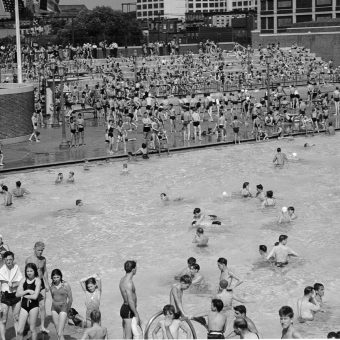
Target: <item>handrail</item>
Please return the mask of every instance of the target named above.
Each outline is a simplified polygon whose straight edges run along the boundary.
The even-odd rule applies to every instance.
[[[163,314],[163,311],[160,311],[152,316],[148,322],[145,329],[144,334],[144,339],[149,339],[148,334],[149,330],[151,326],[151,325],[155,320],[156,319]],[[197,339],[196,331],[195,330],[193,325],[189,319],[185,318],[186,319],[181,319],[187,323],[192,333],[193,337],[193,339]]]

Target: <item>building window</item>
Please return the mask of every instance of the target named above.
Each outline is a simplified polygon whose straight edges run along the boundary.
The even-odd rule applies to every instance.
[[[189,8],[193,8],[193,3],[189,3],[188,6]]]
[[[152,4],[148,4],[148,9],[152,9]]]
[[[290,27],[292,24],[292,17],[279,17],[278,16],[277,21],[278,28],[283,28]]]
[[[164,15],[164,10],[160,10],[159,13],[159,15]]]
[[[283,9],[292,8],[292,0],[279,0],[278,3],[278,9]]]
[[[160,8],[164,8],[164,3],[160,3],[159,6],[160,4]]]
[[[238,1],[238,6],[241,7],[242,5],[242,1]]]
[[[153,14],[153,12],[152,11],[148,11],[148,16],[152,16]]]
[[[143,6],[143,9],[147,9],[147,5],[145,3]]]
[[[158,4],[156,2],[154,5],[154,9],[157,9],[158,8]]]
[[[139,11],[137,14],[137,17],[141,17],[142,15]]]
[[[203,3],[203,8],[207,8],[208,6],[208,4],[207,3]]]
[[[234,8],[236,6],[236,2],[233,2],[232,5]]]
[[[137,0],[137,3],[140,3],[141,1],[142,0]]]
[[[141,5],[137,5],[137,10],[141,10]]]
[[[210,6],[212,8],[214,8],[214,3],[211,3]]]
[[[331,6],[332,4],[332,0],[316,0],[316,6]]]
[[[147,11],[143,11],[143,16],[147,16]]]
[[[243,1],[243,5],[246,6],[248,6],[248,1]]]
[[[201,8],[201,4],[199,3],[197,3],[196,6],[196,8]]]

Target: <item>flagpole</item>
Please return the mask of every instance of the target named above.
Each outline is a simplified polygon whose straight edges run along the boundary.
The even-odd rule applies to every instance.
[[[16,33],[16,37],[17,57],[17,67],[18,83],[22,83],[22,70],[21,51],[20,32],[19,5],[18,0],[15,0],[15,19]]]

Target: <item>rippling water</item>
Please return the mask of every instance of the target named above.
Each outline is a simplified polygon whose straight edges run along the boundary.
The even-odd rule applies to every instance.
[[[135,280],[138,297],[138,308],[144,322],[167,303],[173,275],[184,267],[189,256],[196,257],[204,275],[213,288],[217,285],[219,274],[216,263],[218,257],[226,257],[232,270],[246,281],[237,288],[237,294],[256,302],[247,304],[248,313],[265,337],[279,338],[281,333],[277,310],[286,303],[296,309],[296,299],[302,295],[304,287],[319,282],[324,283],[326,290],[325,299],[327,313],[316,316],[316,320],[308,326],[297,326],[307,338],[323,338],[328,331],[338,328],[340,299],[337,289],[340,283],[339,222],[340,185],[338,180],[340,164],[339,137],[318,136],[311,139],[297,138],[292,142],[281,141],[218,148],[152,158],[148,161],[129,164],[130,173],[125,177],[120,174],[122,164],[118,162],[94,166],[86,172],[79,166],[3,176],[1,180],[12,188],[16,180],[20,180],[32,194],[22,199],[16,199],[12,208],[0,207],[2,235],[16,255],[17,261],[23,267],[24,259],[30,255],[35,241],[42,240],[46,243],[45,255],[48,261],[48,271],[60,267],[73,289],[75,307],[84,315],[86,307],[78,279],[96,271],[103,276],[103,293],[102,302],[103,324],[108,326],[110,337],[117,338],[122,336],[119,312],[121,300],[118,288],[119,279],[123,274],[123,263],[128,259],[137,259],[138,270]],[[288,245],[301,255],[281,273],[259,264],[258,245],[265,244],[270,247],[283,232],[289,235]],[[198,249],[191,244],[194,231],[189,228],[194,207],[200,207],[206,212],[220,216],[225,226],[206,231],[210,238],[208,249]],[[244,181],[249,181],[254,192],[256,184],[262,183],[266,190],[273,190],[279,207],[262,212],[257,200],[242,200],[236,197],[223,203],[219,198],[224,190],[230,193],[239,191]],[[300,160],[282,169],[275,169],[272,165],[273,152],[279,145],[287,153],[296,152]],[[190,314],[209,308],[209,296],[184,293],[184,305]],[[278,225],[276,221],[280,207],[294,205],[299,219],[289,225]],[[63,172],[65,178],[70,170],[75,171],[76,184],[53,185],[58,172]],[[158,196],[164,191],[173,197],[184,196],[184,202],[163,205]],[[73,210],[77,198],[82,198],[85,204],[81,211]],[[315,143],[315,147],[305,151],[304,142]]]

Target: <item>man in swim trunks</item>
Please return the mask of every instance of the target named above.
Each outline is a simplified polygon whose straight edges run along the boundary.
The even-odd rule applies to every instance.
[[[309,321],[313,321],[314,319],[314,314],[318,311],[320,310],[320,306],[319,302],[315,299],[315,292],[313,287],[309,286],[307,286],[304,290],[304,295],[303,297],[298,299],[297,304],[298,321],[301,322]]]
[[[123,300],[123,304],[120,310],[120,315],[123,320],[123,339],[133,339],[132,328],[131,329],[132,318],[135,317],[138,325],[140,325],[140,319],[139,315],[137,311],[137,299],[135,287],[133,280],[133,277],[136,273],[137,269],[135,261],[130,260],[125,262],[124,267],[126,273],[124,277],[120,281],[119,287]]]
[[[243,318],[236,318],[233,325],[235,334],[240,336],[240,339],[259,339],[258,335],[254,333],[249,331],[247,321]]]
[[[226,328],[227,320],[226,314],[223,313],[223,306],[224,308],[223,302],[219,299],[214,298],[216,299],[212,299],[211,304],[211,310],[208,314],[208,330],[207,339],[224,339],[224,333]]]
[[[46,301],[46,294],[49,290],[49,285],[47,269],[46,262],[47,264],[46,258],[42,255],[45,248],[45,244],[40,241],[35,243],[33,250],[34,250],[33,255],[28,257],[25,261],[25,264],[30,263],[34,263],[37,267],[39,276],[41,280],[41,289],[39,297],[38,296],[41,321],[41,332],[49,334],[49,331],[45,327],[45,323],[46,311],[45,307]]]
[[[275,165],[276,166],[280,166],[282,167],[288,159],[286,155],[286,154],[281,152],[281,148],[277,148],[277,153],[274,157],[273,162]]]
[[[5,340],[6,326],[8,315],[9,308],[11,307],[14,321],[14,326],[16,334],[18,330],[18,325],[19,315],[21,304],[21,298],[16,296],[16,292],[21,280],[23,277],[21,273],[20,269],[17,264],[14,264],[14,254],[10,251],[6,251],[3,256],[4,262],[5,263],[0,270],[1,299],[1,309],[0,332],[0,336],[1,340]]]
[[[219,282],[223,280],[226,280],[230,289],[233,289],[240,285],[243,281],[237,276],[228,269],[227,264],[227,259],[223,258],[219,258],[217,261],[217,263],[218,267],[221,272]],[[235,279],[236,283],[233,287],[232,284]]]
[[[182,317],[190,319],[192,318],[186,314],[183,307],[182,300],[184,290],[187,290],[190,286],[192,282],[191,277],[188,275],[183,275],[180,279],[179,283],[173,285],[170,292],[170,304],[174,306],[177,317]]]
[[[205,234],[204,236],[204,232],[203,228],[199,227],[198,227],[196,231],[196,233],[192,242],[192,243],[196,243],[198,247],[204,247],[208,246],[208,243],[209,239]]]
[[[294,314],[293,309],[289,306],[282,306],[279,311],[280,321],[282,328],[282,334],[281,339],[299,339],[303,337],[294,329],[293,322]]]
[[[275,265],[278,267],[283,267],[288,264],[288,260],[289,256],[298,256],[298,254],[294,251],[288,247],[286,245],[288,240],[288,236],[286,235],[280,235],[279,238],[279,243],[278,245],[273,247],[269,254],[268,253],[267,260],[268,260],[272,257],[274,257],[275,261]]]

